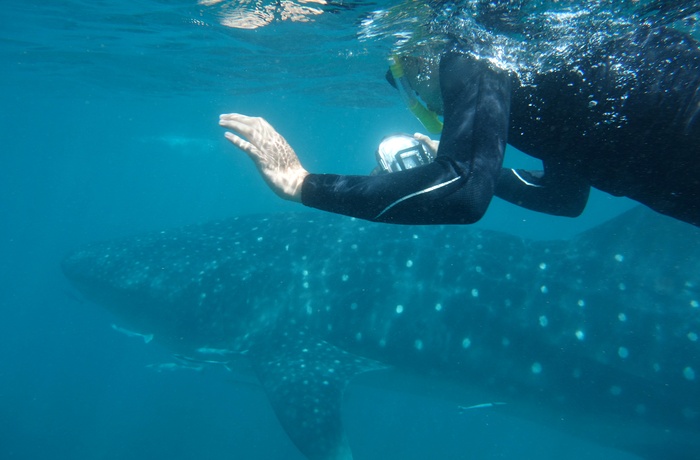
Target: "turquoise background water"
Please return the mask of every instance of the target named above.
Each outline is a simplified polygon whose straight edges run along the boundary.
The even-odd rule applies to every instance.
[[[172,360],[165,350],[116,333],[108,327],[116,320],[101,309],[76,297],[58,270],[62,255],[84,242],[243,214],[300,210],[300,206],[280,201],[262,182],[248,159],[224,140],[217,115],[232,111],[265,117],[288,139],[310,171],[363,174],[373,169],[375,147],[384,134],[421,129],[384,78],[388,43],[357,40],[357,26],[366,12],[379,7],[376,3],[317,16],[309,23],[277,22],[255,30],[226,29],[219,22],[227,4],[206,7],[189,0],[159,1],[40,1],[4,2],[0,16],[0,304],[0,459],[302,458],[281,430],[260,388],[234,383],[225,371],[156,373],[145,365]],[[357,459],[492,458],[629,458],[521,422],[488,415],[458,416],[452,403],[426,396],[359,387],[349,392],[346,421]],[[628,201],[595,193],[583,217],[574,220],[537,215],[496,200],[480,225],[532,238],[566,238],[632,206]],[[530,166],[537,163],[509,149],[506,162],[512,166]]]

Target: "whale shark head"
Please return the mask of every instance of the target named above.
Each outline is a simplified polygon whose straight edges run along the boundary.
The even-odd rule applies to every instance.
[[[168,231],[120,240],[89,244],[73,252],[62,261],[62,270],[71,282],[89,298],[104,306],[123,319],[130,328],[148,332],[177,352],[190,353],[197,348],[208,347],[241,351],[246,349],[245,338],[255,327],[267,329],[274,320],[274,313],[268,308],[266,319],[258,315],[250,317],[255,309],[246,303],[247,281],[253,270],[242,268],[250,265],[246,259],[246,251],[237,251],[232,241],[217,237],[207,245],[195,244],[196,227],[186,230]],[[231,271],[231,266],[239,266],[240,270]]]

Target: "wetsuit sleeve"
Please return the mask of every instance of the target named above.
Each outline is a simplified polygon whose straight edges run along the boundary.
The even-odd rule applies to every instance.
[[[302,203],[311,207],[374,221],[405,224],[457,224],[472,223],[480,219],[486,210],[494,193],[502,164],[509,123],[510,99],[510,79],[506,73],[492,69],[487,63],[461,54],[449,53],[442,57],[440,65],[440,81],[444,110],[444,127],[436,160],[431,164],[399,172],[376,176],[308,175],[302,186]]]
[[[579,216],[585,207],[590,193],[590,186],[587,181],[563,166],[544,162],[544,171],[530,171],[518,169],[502,169],[498,181],[495,194],[500,198],[522,207],[539,212],[560,216],[575,217]]]

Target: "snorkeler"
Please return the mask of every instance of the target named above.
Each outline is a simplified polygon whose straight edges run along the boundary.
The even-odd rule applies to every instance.
[[[640,23],[636,29],[623,35],[613,35],[573,61],[536,75],[525,85],[516,75],[460,49],[457,39],[441,53],[438,67],[428,69],[429,61],[405,56],[396,58],[389,79],[411,106],[419,96],[428,106],[418,110],[425,115],[434,112],[443,116],[444,124],[435,160],[421,166],[385,174],[366,176],[311,174],[302,167],[293,149],[264,119],[235,114],[220,115],[220,125],[232,131],[225,137],[251,157],[269,186],[281,197],[323,210],[380,222],[408,224],[469,224],[481,219],[494,195],[520,206],[553,215],[577,217],[586,205],[591,186],[616,196],[626,196],[666,215],[700,227],[700,46],[692,37],[670,28]],[[542,161],[544,171],[527,171],[502,168],[506,143]],[[427,137],[416,135],[417,139],[434,146]]]

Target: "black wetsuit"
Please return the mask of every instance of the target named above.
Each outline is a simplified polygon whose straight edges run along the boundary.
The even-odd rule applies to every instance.
[[[521,85],[517,78],[466,55],[446,52],[440,61],[440,83],[444,109],[444,127],[436,160],[431,164],[405,171],[376,176],[308,175],[302,186],[302,202],[308,206],[374,221],[409,224],[469,224],[481,219],[493,195],[530,209],[555,215],[576,216],[584,209],[591,186],[612,194],[632,198],[661,213],[700,226],[700,60],[699,44],[684,34],[665,28],[644,27],[632,34],[610,41],[566,68],[536,76],[531,85]],[[501,168],[506,142],[543,162],[544,171],[534,172]]]

